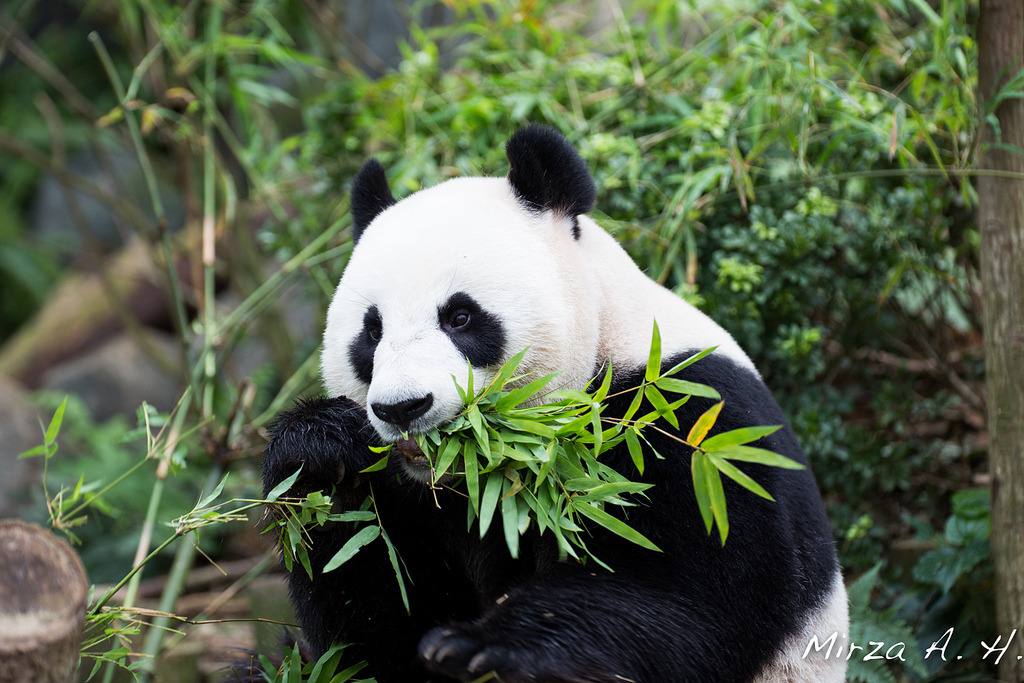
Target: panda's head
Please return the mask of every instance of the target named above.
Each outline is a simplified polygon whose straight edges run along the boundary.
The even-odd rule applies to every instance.
[[[379,162],[368,160],[356,178],[352,193],[353,236],[356,244],[328,312],[322,363],[323,380],[331,396],[345,395],[365,406],[371,423],[385,443],[397,441],[405,434],[425,431],[453,417],[463,407],[455,384],[466,386],[471,365],[476,388],[482,386],[509,357],[528,347],[523,369],[540,373],[561,371],[561,384],[581,388],[592,377],[598,353],[598,303],[579,247],[579,216],[592,208],[596,193],[589,171],[576,151],[553,129],[531,125],[516,132],[505,148],[511,166],[507,178],[459,178],[395,201]]]

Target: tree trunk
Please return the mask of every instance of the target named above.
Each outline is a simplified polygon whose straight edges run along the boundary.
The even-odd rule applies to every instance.
[[[993,98],[1005,83],[1024,67],[1024,2],[1020,0],[981,0],[978,34],[979,52],[979,100],[983,112],[990,115],[981,121],[983,146],[977,181],[979,200],[980,258],[983,304],[990,470],[992,474],[992,552],[995,571],[997,632],[985,642],[998,648],[989,658],[994,661],[1012,634],[1013,638],[999,660],[1000,681],[1024,683],[1024,175],[1024,99],[1006,99],[992,109]],[[998,123],[998,130],[987,120],[994,116]]]
[[[82,627],[85,616],[88,584],[78,556],[67,544],[42,528],[16,521],[0,521],[0,664],[0,682],[66,683],[74,679],[78,661]]]

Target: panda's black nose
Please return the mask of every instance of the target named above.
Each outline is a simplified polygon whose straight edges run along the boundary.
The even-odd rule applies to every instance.
[[[426,413],[432,405],[433,401],[432,393],[421,397],[410,399],[393,404],[373,403],[371,407],[375,415],[383,421],[393,424],[403,430],[407,429],[412,421]]]

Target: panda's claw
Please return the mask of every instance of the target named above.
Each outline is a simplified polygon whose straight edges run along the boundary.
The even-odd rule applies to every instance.
[[[465,631],[449,627],[442,627],[429,632],[421,641],[420,656],[430,669],[461,680],[471,680],[492,671],[505,675],[506,654],[503,647],[485,644]]]
[[[428,633],[423,639],[421,646],[421,655],[424,660],[431,661],[442,661],[444,657],[438,657],[439,652],[447,639],[455,633],[449,628],[440,628]]]

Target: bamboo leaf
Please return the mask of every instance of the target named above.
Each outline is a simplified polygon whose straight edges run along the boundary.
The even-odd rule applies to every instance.
[[[595,405],[590,413],[591,428],[593,437],[593,454],[595,458],[602,452],[601,448],[604,438],[604,434],[601,425],[601,415],[599,406]]]
[[[369,525],[356,532],[328,562],[323,569],[323,573],[327,573],[339,567],[354,556],[359,549],[371,542],[380,536],[381,528],[376,525]]]
[[[518,558],[519,548],[518,517],[518,509],[515,496],[505,495],[501,501],[501,510],[503,526],[506,544],[512,558]],[[503,493],[507,493],[509,487],[512,483],[504,480]]]
[[[718,450],[722,448],[749,443],[769,435],[779,430],[781,425],[773,426],[760,426],[740,428],[723,432],[707,438],[701,445],[702,449],[709,452]]]
[[[706,528],[706,532],[710,534],[713,526],[714,516],[711,505],[711,500],[707,480],[706,468],[708,467],[707,456],[702,452],[694,450],[691,460],[691,473],[693,480],[694,490],[700,512]]]
[[[706,357],[715,351],[718,347],[712,347],[701,351],[691,356],[674,366],[662,375],[665,377],[672,377],[690,365]]]
[[[671,377],[662,377],[655,381],[655,386],[662,390],[672,393],[683,394],[708,398],[716,400],[721,400],[721,395],[717,390],[707,385]]]
[[[711,511],[714,517],[715,523],[718,528],[722,545],[725,544],[729,526],[724,491],[718,470],[707,461],[704,468]]]
[[[503,483],[503,476],[497,472],[492,472],[487,475],[483,493],[480,504],[479,525],[480,537],[483,538],[489,528],[496,508]]]
[[[656,319],[653,324],[652,338],[648,361],[645,372],[645,382],[652,383],[660,376],[661,366],[661,340],[660,333]]]
[[[396,550],[388,535],[383,527],[379,527],[387,548],[389,559],[395,573],[404,607],[409,614],[410,608],[406,587],[400,565],[400,561]]]
[[[586,491],[586,493],[574,497],[574,500],[582,502],[598,502],[609,501],[617,497],[623,493],[639,493],[652,487],[652,484],[629,482],[619,482],[601,484]]]
[[[490,451],[488,434],[484,427],[483,420],[478,406],[474,404],[470,406],[466,413],[466,416],[470,424],[479,449],[479,452],[486,455]]]
[[[390,450],[386,451],[383,456],[383,457],[376,462],[358,472],[362,473],[370,473],[382,470],[387,466]]]
[[[496,411],[509,410],[534,397],[542,391],[559,373],[552,373],[532,381],[524,386],[514,389],[498,400],[495,405]]]
[[[574,506],[574,510],[623,538],[650,550],[661,552],[655,544],[621,520],[590,503],[586,502]]]
[[[638,388],[635,392],[633,400],[627,410],[624,414],[622,419],[625,421],[629,421],[633,419],[641,406],[644,396],[644,392]]]
[[[44,439],[45,444],[49,446],[55,443],[62,424],[65,411],[67,404],[68,398],[66,395],[55,412],[45,432]]]
[[[556,461],[558,449],[558,442],[553,438],[545,448],[546,460],[542,460],[542,464],[537,475],[537,484],[535,487],[535,492],[540,486],[543,482],[550,481],[549,476]]]
[[[644,459],[642,449],[635,429],[630,428],[625,430],[625,439],[630,456],[639,474],[642,476],[644,472]]]
[[[729,462],[710,454],[707,456],[710,461],[720,472],[745,488],[761,497],[774,502],[774,498],[758,483]]]
[[[193,509],[193,511],[199,510],[206,507],[221,494],[228,478],[228,474],[226,472],[220,480],[218,484],[211,493],[202,498]]]
[[[468,492],[472,511],[479,516],[479,499],[480,495],[479,486],[479,475],[478,464],[475,445],[473,441],[467,440],[463,447],[463,455],[465,464],[467,492]]]
[[[647,385],[644,389],[644,394],[655,409],[655,416],[664,419],[677,429],[679,428],[678,420],[668,402],[658,389],[653,385]]]
[[[41,444],[22,452],[18,455],[18,459],[28,458],[37,456],[42,455],[47,453],[47,449],[45,444]]]
[[[717,457],[729,460],[754,463],[787,469],[798,470],[806,469],[803,464],[769,450],[750,446],[736,445],[717,449],[713,452]]]
[[[455,459],[459,453],[459,441],[454,438],[450,438],[445,443],[435,464],[435,470],[434,483],[448,471]]]
[[[695,447],[699,446],[710,430],[713,426],[723,406],[724,402],[719,402],[711,407],[700,416],[691,429],[686,440],[688,444]]]
[[[554,438],[558,431],[549,425],[536,421],[513,419],[505,419],[504,422],[514,429],[538,435],[547,438]]]
[[[265,499],[269,502],[274,502],[282,495],[288,491],[292,487],[299,477],[304,465],[301,465],[292,475],[285,479],[272,489]]]
[[[594,393],[592,399],[595,402],[599,403],[603,402],[610,389],[612,378],[612,363],[609,361],[602,380],[601,384]]]

